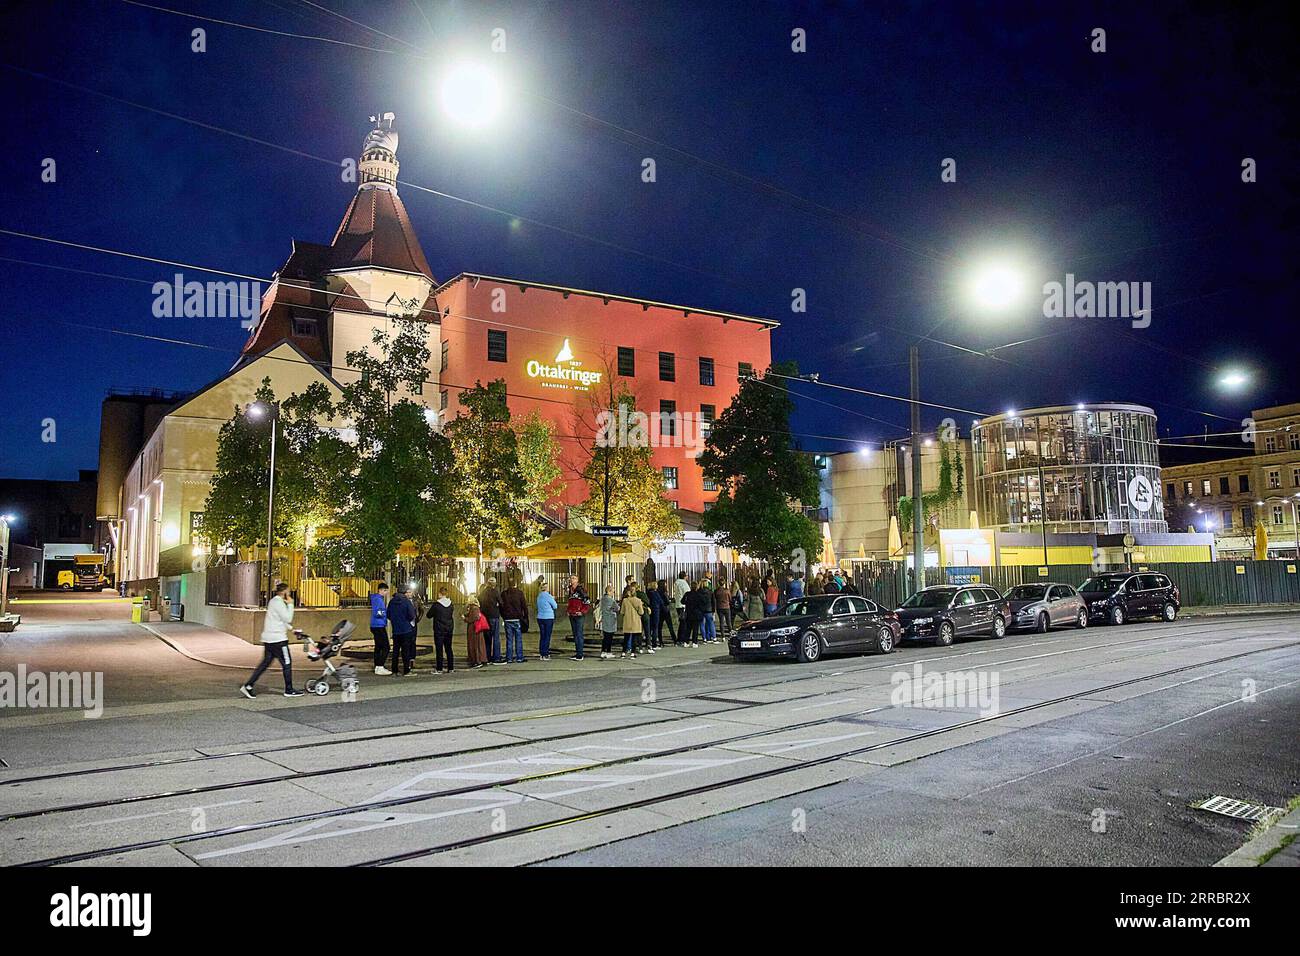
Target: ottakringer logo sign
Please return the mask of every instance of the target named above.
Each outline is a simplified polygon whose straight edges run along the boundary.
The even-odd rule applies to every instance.
[[[603,372],[584,369],[582,362],[574,359],[567,337],[553,364],[546,364],[536,359],[531,359],[526,363],[525,370],[528,377],[539,381],[542,387],[565,390],[588,391],[592,385],[599,384],[603,377]]]

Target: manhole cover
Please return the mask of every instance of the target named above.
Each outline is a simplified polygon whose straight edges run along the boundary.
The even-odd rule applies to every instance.
[[[1249,821],[1258,821],[1283,812],[1281,808],[1247,802],[1219,795],[1215,795],[1192,805],[1192,808]]]

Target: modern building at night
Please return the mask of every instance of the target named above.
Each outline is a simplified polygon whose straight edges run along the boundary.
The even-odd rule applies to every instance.
[[[1166,533],[1155,415],[1149,407],[1117,403],[1049,407],[1010,412],[979,420],[973,428],[975,505],[983,528],[1008,532],[1085,533],[1097,535]]]
[[[114,487],[102,489],[100,510],[122,543],[122,580],[139,589],[158,578],[161,558],[196,544],[191,531],[205,501],[216,460],[216,435],[235,407],[248,404],[262,378],[269,378],[276,397],[286,397],[318,381],[334,394],[356,374],[346,366],[349,351],[371,351],[374,330],[392,331],[398,317],[427,323],[430,356],[420,401],[443,427],[458,412],[460,391],[497,379],[505,380],[512,416],[521,417],[535,409],[552,422],[562,450],[565,487],[549,516],[563,525],[566,507],[587,499],[587,489],[580,478],[584,450],[595,438],[590,405],[593,388],[628,387],[649,419],[653,461],[664,475],[665,493],[692,526],[717,495],[704,481],[697,459],[703,434],[734,398],[744,375],[762,372],[770,365],[772,320],[558,285],[463,272],[440,284],[435,278],[398,191],[397,132],[388,113],[366,135],[358,167],[358,188],[329,244],[294,241],[290,256],[263,293],[259,317],[235,366],[227,375],[153,418],[153,427],[135,446],[131,461],[111,461]],[[100,454],[111,459],[118,443],[107,442]]]

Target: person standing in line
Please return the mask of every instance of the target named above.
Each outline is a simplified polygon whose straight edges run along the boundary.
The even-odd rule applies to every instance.
[[[619,603],[615,595],[615,587],[612,583],[606,585],[597,610],[597,622],[602,635],[602,641],[601,660],[613,659],[612,648],[614,639],[619,627]]]
[[[638,644],[643,643],[643,624],[644,602],[637,596],[635,584],[627,584],[623,594],[620,609],[624,639],[623,646],[623,656],[635,659],[638,653]]]
[[[580,583],[577,574],[572,574],[566,590],[566,612],[569,619],[575,646],[575,654],[571,659],[577,661],[584,660],[584,636],[585,616],[591,609],[590,599]]]
[[[731,589],[725,581],[720,581],[714,594],[714,606],[718,624],[717,638],[727,640],[732,624],[731,612],[732,604],[732,596]]]
[[[673,605],[677,613],[678,629],[675,641],[679,646],[688,646],[684,633],[686,626],[685,616],[686,614],[685,597],[692,589],[687,579],[686,571],[681,571],[673,585]]]
[[[790,599],[802,598],[805,593],[804,581],[802,572],[793,573],[789,586],[789,595]]]
[[[442,674],[444,670],[444,651],[446,656],[447,673],[454,671],[454,656],[452,646],[454,631],[454,619],[452,602],[449,596],[448,588],[444,586],[439,589],[439,597],[429,608],[427,615],[432,622],[436,659],[436,674]]]
[[[539,579],[539,590],[536,603],[536,616],[539,632],[539,656],[542,661],[550,661],[550,646],[553,628],[558,605],[553,595],[549,592],[547,582],[543,579]]]
[[[652,640],[653,636],[651,628],[651,599],[644,586],[639,582],[635,582],[633,586],[635,595],[641,604],[641,634],[639,641],[642,650],[647,653],[656,653]]]
[[[651,583],[648,595],[648,601],[650,612],[650,627],[648,636],[650,648],[656,650],[662,648],[662,633],[664,608],[664,598],[663,593],[660,589],[661,582],[655,581]]]
[[[528,618],[527,598],[521,588],[513,581],[500,595],[500,607],[505,633],[505,663],[524,663],[522,639],[522,630]]]
[[[764,616],[772,616],[776,613],[780,598],[780,594],[775,582],[770,576],[766,582],[766,586],[764,590]]]
[[[756,577],[751,577],[748,585],[745,614],[747,620],[754,621],[762,619],[764,610],[764,603],[761,585]]]
[[[822,577],[820,571],[809,580],[807,590],[808,595],[813,596],[818,595],[822,593]]]
[[[469,669],[475,669],[483,667],[485,663],[485,650],[483,633],[487,628],[486,619],[482,614],[478,603],[471,597],[461,618],[466,623],[467,657]]]
[[[479,590],[478,599],[480,610],[487,622],[485,640],[488,663],[495,665],[505,664],[505,661],[501,654],[500,633],[501,612],[500,607],[500,593],[495,582],[489,578]]]
[[[263,647],[263,658],[247,681],[240,687],[240,691],[247,699],[255,699],[254,686],[272,662],[278,660],[283,672],[285,697],[303,697],[303,692],[295,689],[293,685],[289,637],[293,616],[293,606],[288,594],[288,585],[280,581],[274,588],[273,595],[268,603],[261,639]]]
[[[393,650],[392,672],[394,676],[409,676],[413,665],[416,648],[416,627],[418,620],[414,604],[406,592],[400,591],[391,598],[388,607],[388,617],[392,628]]]
[[[386,666],[390,649],[390,644],[387,626],[388,625],[387,608],[389,585],[385,582],[379,582],[375,592],[370,595],[371,616],[370,621],[370,629],[374,638],[373,669],[375,674],[382,676],[392,674]]]

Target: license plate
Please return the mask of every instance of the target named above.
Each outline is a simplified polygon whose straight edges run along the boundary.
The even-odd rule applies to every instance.
[[[762,645],[762,641],[751,640],[747,641],[741,641],[739,646],[743,649],[747,649],[760,648]]]

